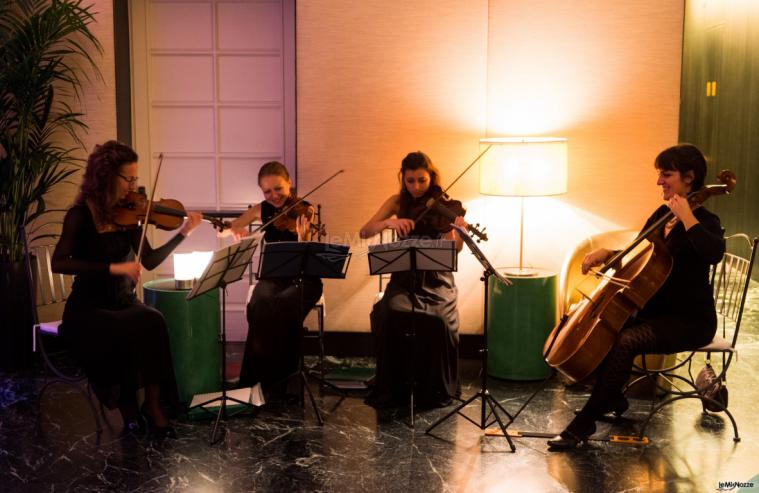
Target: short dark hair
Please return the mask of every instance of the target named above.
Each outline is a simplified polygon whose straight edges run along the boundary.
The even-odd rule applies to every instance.
[[[656,158],[654,164],[655,168],[659,170],[679,171],[683,175],[689,171],[693,172],[694,179],[691,185],[691,192],[700,190],[704,185],[707,169],[707,165],[706,160],[702,152],[694,145],[687,143],[682,143],[663,150]]]

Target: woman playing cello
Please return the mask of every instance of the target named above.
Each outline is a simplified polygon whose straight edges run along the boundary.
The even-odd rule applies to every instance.
[[[144,416],[152,423],[152,433],[158,437],[176,437],[158,403],[162,396],[176,404],[177,395],[166,323],[160,312],[139,302],[134,293],[134,285],[139,280],[141,265],[133,259],[132,252],[138,252],[141,235],[139,229],[124,229],[115,224],[114,219],[119,202],[137,187],[138,156],[130,147],[115,141],[109,141],[96,147],[88,159],[79,195],[65,216],[62,233],[52,259],[52,271],[76,276],[62,319],[61,335],[83,367],[100,401],[109,408],[118,407],[125,424],[125,431],[134,432],[142,428],[142,417],[138,412],[136,392],[140,386],[145,388]],[[143,247],[142,266],[150,270],[159,265],[179,243],[195,229],[202,219],[200,213],[188,212],[188,217],[178,234],[161,247],[154,250],[146,242]]]
[[[414,369],[408,370],[403,352],[408,343],[403,336],[409,324],[411,305],[411,278],[409,272],[397,272],[392,274],[382,299],[374,306],[371,315],[371,329],[375,337],[377,366],[376,383],[366,402],[376,407],[398,406],[408,400],[408,384],[413,375],[407,374],[412,370],[417,384],[415,394],[420,405],[427,407],[445,405],[459,392],[458,351],[458,332],[457,289],[451,272],[418,272],[413,295],[416,301]],[[464,244],[450,227],[451,219],[436,216],[435,211],[429,211],[421,221],[414,221],[424,209],[428,200],[442,194],[439,172],[427,155],[421,152],[411,152],[403,160],[399,175],[401,182],[400,193],[390,196],[360,231],[361,238],[369,238],[386,229],[392,229],[403,238],[432,238],[455,239],[458,251]],[[459,226],[466,227],[463,217],[464,211],[459,209],[453,222]]]
[[[696,349],[710,342],[716,332],[717,320],[709,279],[709,266],[720,261],[725,249],[719,217],[702,207],[691,208],[687,198],[689,193],[697,191],[703,187],[706,174],[706,161],[699,149],[689,144],[681,144],[662,151],[653,163],[658,172],[657,185],[661,187],[664,204],[649,217],[644,230],[671,211],[674,217],[656,232],[664,242],[673,262],[671,271],[665,282],[637,314],[629,319],[619,334],[611,350],[599,367],[596,382],[590,397],[582,409],[561,434],[548,441],[550,449],[565,449],[579,447],[595,432],[595,421],[609,411],[619,416],[627,410],[628,403],[621,391],[630,375],[633,361],[637,355],[652,353],[672,353]],[[582,271],[586,274],[592,267],[604,264],[614,253],[605,249],[599,249],[588,254],[583,260]]]
[[[300,357],[300,339],[303,321],[323,293],[321,280],[307,277],[304,281],[302,301],[294,280],[289,278],[271,279],[261,279],[257,282],[247,307],[247,317],[249,328],[239,382],[242,388],[261,382],[267,394],[274,390],[286,390],[286,379],[297,371]],[[263,165],[258,172],[258,184],[264,195],[264,201],[250,208],[230,224],[230,229],[222,231],[221,236],[232,235],[238,238],[248,233],[247,225],[259,220],[266,224],[296,200],[287,168],[279,162],[273,161]],[[311,218],[314,212],[312,207],[306,202],[300,202],[305,212],[292,218],[281,216],[284,221],[275,221],[264,229],[265,242],[294,241],[307,241],[311,239]]]

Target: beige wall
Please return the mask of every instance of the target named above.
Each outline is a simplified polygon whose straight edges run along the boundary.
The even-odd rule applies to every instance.
[[[659,150],[677,141],[683,1],[644,0],[627,2],[526,0],[365,0],[310,0],[297,3],[298,176],[300,191],[306,191],[340,168],[347,172],[314,195],[314,201],[322,203],[331,241],[351,241],[355,254],[346,280],[325,282],[328,308],[327,329],[343,331],[368,331],[368,316],[378,283],[368,273],[365,242],[358,241],[356,232],[385,199],[399,188],[396,176],[403,155],[421,148],[439,165],[446,185],[479,153],[479,137],[510,135],[551,135],[569,138],[569,192],[561,197],[528,199],[525,220],[525,263],[557,270],[571,246],[589,234],[608,229],[638,227],[659,201],[651,162]],[[449,191],[469,207],[468,219],[486,224],[492,239],[482,247],[497,265],[514,265],[518,254],[518,199],[480,196],[476,167]],[[463,333],[481,332],[482,288],[479,281],[480,269],[467,252],[460,255],[457,279]]]
[[[90,2],[95,5],[93,10],[96,14],[96,22],[90,26],[93,33],[102,45],[103,51],[102,55],[93,55],[95,60],[99,67],[103,79],[97,79],[88,69],[89,79],[82,79],[82,97],[79,105],[84,115],[82,119],[89,127],[88,133],[80,133],[85,145],[86,152],[82,152],[79,157],[85,158],[96,144],[116,138],[116,110],[113,18],[113,6],[111,0],[98,0]],[[81,182],[81,174],[76,174],[71,177],[68,184],[58,187],[49,197],[50,207],[61,208],[67,208],[75,197]]]

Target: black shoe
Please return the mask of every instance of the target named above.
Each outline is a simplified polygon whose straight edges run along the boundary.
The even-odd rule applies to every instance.
[[[157,426],[153,418],[147,410],[144,404],[141,408],[142,414],[147,424],[148,430],[153,438],[160,440],[167,438],[177,439],[177,435],[176,431],[171,425],[163,426]]]
[[[570,431],[566,430],[555,437],[547,441],[548,449],[557,450],[564,450],[582,448],[587,441],[589,436],[580,436]]]

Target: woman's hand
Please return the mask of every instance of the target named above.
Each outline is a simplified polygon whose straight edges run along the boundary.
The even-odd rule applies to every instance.
[[[601,248],[594,251],[590,253],[585,256],[582,263],[581,270],[583,274],[587,274],[591,268],[596,266],[601,265],[606,261],[611,253],[611,251],[605,248]]]
[[[687,230],[698,222],[693,213],[686,197],[675,194],[668,200],[667,205],[673,213],[683,224]]]
[[[180,230],[180,232],[183,236],[188,237],[200,223],[202,220],[202,214],[198,212],[192,211],[186,211],[187,217],[184,223]]]
[[[309,241],[311,238],[311,221],[305,214],[301,214],[296,220],[296,231],[298,235],[298,241]]]
[[[240,227],[230,226],[217,233],[217,237],[222,238],[232,236],[236,242],[242,239],[248,233],[248,229],[245,227]]]
[[[112,275],[129,277],[136,285],[139,280],[141,272],[141,267],[139,263],[135,261],[131,261],[129,262],[113,263],[109,264],[109,271]]]
[[[455,225],[460,227],[464,229],[466,229],[468,225],[469,224],[465,221],[463,216],[456,216],[454,223]]]
[[[385,221],[386,229],[391,229],[395,231],[397,235],[402,237],[408,235],[413,229],[415,225],[414,221],[410,219],[404,218],[390,218]]]

